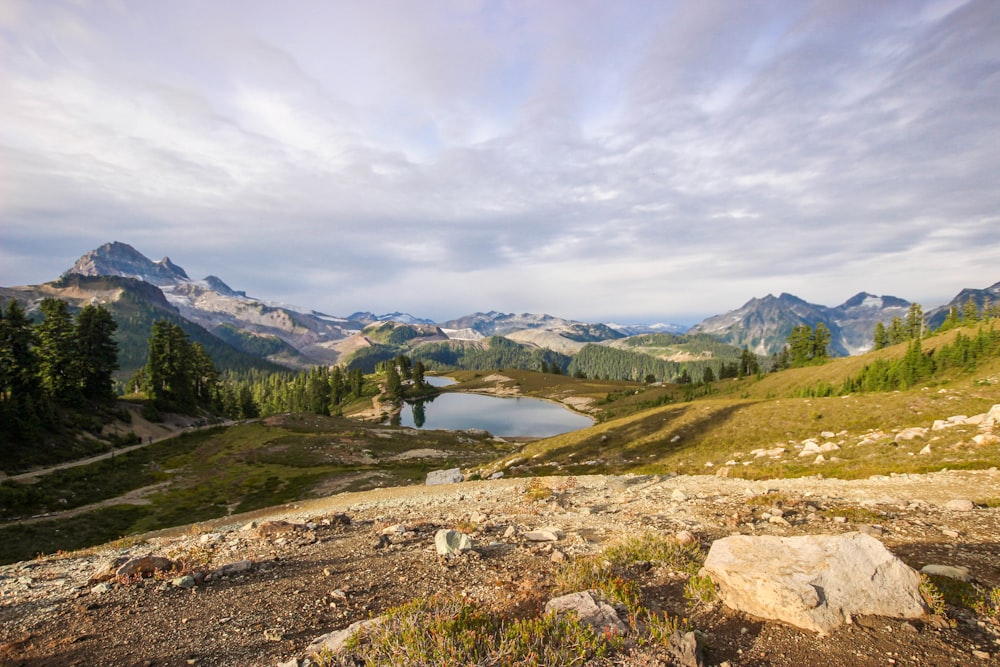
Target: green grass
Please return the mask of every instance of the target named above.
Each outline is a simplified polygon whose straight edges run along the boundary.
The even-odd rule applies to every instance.
[[[61,551],[71,551],[103,543],[130,532],[132,527],[147,514],[147,507],[122,505],[105,508],[77,516],[72,519],[24,524],[16,524],[0,527],[0,563],[5,564],[33,558],[41,554],[49,554]]]
[[[617,632],[595,630],[571,614],[564,615],[531,613],[515,608],[490,608],[465,598],[442,596],[419,598],[391,609],[346,644],[346,655],[338,658],[326,652],[316,657],[319,665],[349,664],[380,665],[388,664],[513,665],[540,667],[547,665],[582,665],[596,659],[613,658],[623,652],[629,644],[643,646],[666,645],[675,634],[686,629],[686,621],[644,607],[640,582],[629,574],[632,565],[640,561],[651,562],[689,573],[704,558],[697,546],[681,546],[669,538],[650,532],[623,541],[606,549],[596,557],[576,559],[565,564],[555,573],[555,593],[573,593],[586,590],[597,590],[607,599],[626,608],[627,612],[621,620],[628,628],[628,641]]]
[[[46,553],[92,545],[125,535],[192,523],[282,504],[336,491],[350,491],[423,482],[428,470],[480,464],[515,448],[486,436],[442,431],[419,431],[367,425],[347,419],[309,415],[292,415],[269,420],[187,434],[106,461],[48,474],[29,486],[6,481],[0,488],[0,505],[8,516],[25,516],[98,502],[158,482],[167,486],[145,497],[146,504],[111,507],[65,519],[51,519],[1,529],[18,536],[0,558],[5,563]],[[427,459],[390,460],[397,454],[422,447],[443,452],[444,456]]]
[[[973,425],[929,432],[927,438],[897,445],[893,440],[893,430],[914,426],[930,427],[934,421],[958,414],[981,414],[1000,401],[1000,358],[983,365],[973,374],[960,374],[931,388],[922,386],[906,391],[823,398],[766,397],[774,391],[796,392],[816,379],[814,373],[825,373],[833,380],[852,372],[858,361],[851,357],[822,366],[784,371],[760,380],[752,379],[731,382],[736,388],[703,399],[671,403],[598,424],[592,428],[530,443],[521,455],[535,466],[513,471],[517,474],[577,474],[611,472],[711,474],[730,461],[728,475],[753,479],[802,476],[820,474],[830,477],[861,478],[877,474],[928,472],[943,469],[985,469],[1000,463],[1000,449],[996,445],[974,446],[967,444],[978,431]],[[825,443],[822,432],[842,433],[829,440],[843,443],[838,451],[823,454],[828,462],[815,465],[813,457],[798,457],[795,445],[811,437]],[[786,453],[776,459],[754,456],[753,450],[786,447]],[[866,434],[881,431],[868,445],[857,446]],[[802,376],[796,381],[780,378],[786,374]],[[917,454],[930,442],[931,454]]]

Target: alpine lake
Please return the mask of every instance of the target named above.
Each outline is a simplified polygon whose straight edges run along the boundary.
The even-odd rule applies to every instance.
[[[458,392],[452,393],[443,393],[429,399],[405,403],[398,417],[398,425],[412,428],[438,430],[483,430],[500,437],[520,437],[543,438],[589,427],[595,423],[592,419],[557,404],[539,399],[518,397],[501,397]],[[453,379],[439,376],[428,376],[425,381],[439,387],[455,384]]]

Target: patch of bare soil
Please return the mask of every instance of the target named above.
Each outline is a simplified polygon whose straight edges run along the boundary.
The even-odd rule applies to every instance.
[[[595,554],[620,537],[647,530],[694,533],[706,550],[716,538],[736,533],[780,535],[825,534],[862,530],[875,535],[907,563],[917,568],[932,563],[968,567],[976,580],[988,587],[1000,587],[1000,508],[979,506],[963,512],[944,507],[952,499],[1000,498],[1000,474],[996,470],[905,475],[850,482],[815,478],[754,482],[716,477],[606,476],[542,478],[547,495],[520,478],[430,487],[418,486],[342,494],[149,536],[135,543],[0,567],[0,663],[6,666],[79,665],[275,665],[301,655],[312,639],[420,596],[447,593],[466,595],[513,614],[538,611],[552,592],[556,552],[568,558]],[[743,614],[718,605],[690,607],[683,594],[684,578],[663,567],[636,568],[646,607],[688,617],[701,636],[707,664],[754,667],[769,665],[967,665],[1000,666],[998,626],[960,607],[948,607],[948,617],[907,621],[863,617],[825,637]],[[176,575],[108,582],[103,593],[90,578],[112,557],[159,555],[183,561],[198,572],[218,572],[225,564],[251,562],[185,589],[172,582]],[[437,529],[459,527],[472,535],[476,552],[448,561],[437,556],[433,542]],[[593,665],[671,665],[673,658],[659,648],[632,648],[628,653]],[[527,541],[526,532],[551,525],[565,533],[557,543],[538,544]],[[759,498],[768,493],[781,504],[783,523],[769,522]],[[263,527],[271,519],[295,524]]]

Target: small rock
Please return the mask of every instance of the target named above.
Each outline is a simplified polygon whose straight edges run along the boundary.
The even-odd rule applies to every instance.
[[[489,478],[491,480],[496,480],[501,479],[505,476],[503,471],[498,471],[493,473],[492,473]]]
[[[977,658],[983,660],[989,660],[991,656],[989,652],[984,651],[980,650],[973,650],[972,655]]]
[[[668,650],[682,667],[702,667],[704,664],[704,657],[694,632],[681,633],[680,631],[676,631],[670,637],[668,643]]]
[[[375,626],[383,622],[382,617],[358,621],[350,625],[346,628],[323,635],[314,640],[306,650],[306,656],[313,656],[325,650],[336,655],[341,652],[345,643],[355,635],[369,627]]]
[[[929,444],[924,447],[918,452],[921,455],[930,455],[932,452],[930,444]]]
[[[172,580],[171,583],[173,586],[184,589],[190,589],[195,587],[196,583],[195,578],[190,575],[183,575],[185,576],[178,577]]]
[[[268,521],[257,526],[256,533],[258,537],[265,538],[270,538],[287,535],[303,528],[303,526],[285,521]]]
[[[566,555],[561,550],[556,549],[552,553],[550,559],[553,563],[563,563],[566,559]]]
[[[168,558],[157,556],[147,556],[149,555],[129,560],[118,568],[116,574],[120,577],[140,576],[145,577],[153,576],[156,572],[166,572],[177,568],[178,564],[174,561]]]
[[[561,531],[549,528],[530,531],[524,534],[524,538],[529,541],[536,542],[554,542],[559,540],[561,536]]]
[[[467,535],[458,531],[443,529],[438,531],[435,536],[435,546],[438,554],[445,557],[458,556],[473,549],[473,544],[471,538]]]
[[[97,584],[90,589],[91,593],[98,596],[113,590],[113,587],[110,583],[104,582]]]
[[[921,572],[928,575],[942,576],[964,582],[970,581],[971,577],[969,569],[963,566],[952,566],[937,564],[929,564],[921,568]]]
[[[511,539],[516,536],[517,533],[516,529],[513,525],[509,525],[505,530],[503,534],[503,539]]]
[[[396,535],[401,534],[406,532],[406,527],[402,524],[397,524],[384,528],[381,532],[381,534],[388,536]]]
[[[459,468],[452,468],[452,469],[432,471],[427,474],[425,484],[427,486],[457,483],[464,481],[464,476]]]
[[[895,436],[894,441],[899,444],[915,439],[923,439],[926,435],[929,429],[922,427],[913,427],[904,429]]]
[[[687,501],[688,497],[684,492],[679,489],[674,489],[671,495],[671,500],[679,502]]]
[[[965,499],[954,499],[947,502],[945,506],[946,509],[954,511],[970,511],[975,509],[975,505],[971,500]]]
[[[675,534],[675,541],[682,545],[687,545],[695,543],[697,541],[694,535],[690,531],[686,530],[682,530]]]
[[[206,578],[206,580],[221,578],[250,571],[255,564],[252,560],[247,559],[224,565],[211,573]]]
[[[600,633],[608,631],[623,634],[627,633],[627,626],[623,623],[614,607],[604,600],[600,593],[594,589],[561,596],[553,599],[546,603],[544,610],[546,614],[553,612],[557,613],[570,611],[575,612],[580,621],[589,625]]]
[[[264,638],[268,641],[281,642],[284,638],[284,629],[279,627],[275,628],[269,628],[264,630]]]

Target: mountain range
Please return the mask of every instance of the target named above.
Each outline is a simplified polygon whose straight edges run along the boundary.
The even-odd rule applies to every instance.
[[[501,336],[524,346],[549,349],[570,356],[589,344],[610,344],[625,338],[649,334],[678,334],[685,328],[670,324],[630,325],[579,322],[543,314],[517,314],[492,311],[476,313],[440,323],[398,312],[379,315],[360,311],[344,317],[259,300],[232,288],[213,274],[196,281],[167,257],[154,262],[126,243],[111,242],[85,254],[58,280],[39,286],[0,288],[0,298],[17,297],[31,311],[45,295],[64,298],[77,307],[92,302],[115,304],[121,312],[127,302],[134,311],[140,303],[150,319],[156,313],[183,321],[197,339],[232,348],[230,352],[291,367],[344,362],[363,350],[388,341],[448,342],[454,345],[483,345],[490,337]],[[831,355],[836,356],[856,355],[871,348],[875,324],[905,316],[911,302],[892,296],[879,296],[862,292],[833,308],[807,302],[789,293],[752,299],[738,309],[706,319],[689,330],[690,334],[707,334],[736,347],[745,347],[764,357],[781,350],[793,326],[823,323],[831,330]],[[979,304],[1000,301],[1000,282],[985,289],[963,289],[951,302],[928,312],[929,325],[938,326],[953,305],[961,305],[970,297]],[[388,322],[396,323],[387,330],[383,325]]]

